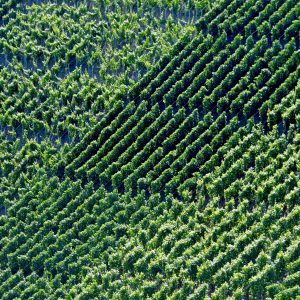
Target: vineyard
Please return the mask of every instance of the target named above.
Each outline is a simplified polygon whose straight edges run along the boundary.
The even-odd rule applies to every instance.
[[[300,299],[300,2],[296,0],[141,1],[121,0],[109,1],[5,0],[0,7],[0,299],[278,299]]]

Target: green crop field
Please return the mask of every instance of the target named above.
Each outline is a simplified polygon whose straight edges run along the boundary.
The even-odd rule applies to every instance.
[[[300,298],[300,0],[144,0],[46,0],[2,0],[0,4],[0,299],[156,299],[273,299],[280,300]]]

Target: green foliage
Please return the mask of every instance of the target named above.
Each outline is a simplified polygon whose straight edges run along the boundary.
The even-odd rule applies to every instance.
[[[299,295],[300,216],[299,199],[300,144],[299,121],[299,1],[256,0],[184,1],[58,1],[41,4],[36,0],[31,4],[6,1],[1,9],[0,98],[0,237],[0,299],[229,299],[296,299]]]

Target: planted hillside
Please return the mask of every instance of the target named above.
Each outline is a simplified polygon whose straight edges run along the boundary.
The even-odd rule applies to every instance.
[[[114,94],[109,106],[95,122],[84,128],[82,136],[56,154],[49,153],[45,163],[31,172],[27,169],[26,154],[13,155],[13,159],[25,155],[18,167],[8,164],[2,169],[3,181],[6,185],[1,195],[5,204],[5,214],[0,217],[0,268],[0,299],[273,299],[297,299],[300,295],[300,93],[300,53],[299,49],[300,15],[300,2],[295,0],[220,0],[196,21],[194,35],[183,35],[136,83],[128,85],[121,93]],[[30,143],[26,151],[32,155],[43,147],[42,143]],[[17,183],[12,186],[12,177]]]
[[[32,183],[45,174],[52,177],[51,168],[55,161],[65,156],[69,148],[78,143],[90,129],[100,121],[111,107],[126,93],[127,89],[140,79],[162,56],[161,67],[165,65],[172,54],[168,49],[184,34],[188,40],[195,32],[194,22],[209,8],[207,4],[194,1],[183,1],[171,3],[162,3],[156,0],[149,3],[129,1],[23,1],[5,1],[0,7],[0,120],[1,168],[0,178],[1,190],[0,206],[18,196],[21,189],[30,189]]]

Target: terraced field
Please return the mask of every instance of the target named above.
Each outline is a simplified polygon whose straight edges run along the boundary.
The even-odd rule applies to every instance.
[[[7,83],[1,90],[2,118],[1,197],[4,209],[0,221],[0,299],[278,299],[296,299],[300,297],[300,98],[299,61],[300,3],[296,0],[221,0],[210,8],[190,10],[190,15],[169,10],[170,15],[190,21],[193,12],[195,25],[183,25],[173,46],[164,44],[168,51],[163,50],[142,70],[136,59],[133,68],[142,75],[135,83],[131,81],[116,92],[105,93],[109,88],[109,76],[101,86],[101,79],[92,73],[103,74],[92,59],[87,72],[60,61],[65,78],[51,77],[47,70],[39,71],[37,59],[37,69],[28,82],[41,84],[32,95],[20,87],[28,79],[24,74],[25,55],[3,53],[5,65],[0,72],[1,81]],[[66,112],[71,98],[75,108],[77,125],[68,127],[69,142],[61,140],[55,144],[49,137],[51,130],[59,137],[59,115],[63,118],[73,115]],[[7,22],[1,27],[2,45],[6,45],[8,33],[13,34],[14,20],[22,21],[21,14],[13,16],[6,12]],[[31,110],[42,125],[31,130],[23,126],[31,116]],[[50,84],[59,86],[42,97],[43,82],[40,75]],[[125,72],[115,69],[112,90],[119,85]],[[31,11],[57,9],[55,5],[41,6],[31,5]],[[75,6],[75,11],[89,20],[89,14],[82,5]],[[85,27],[90,23],[84,20],[78,30],[84,37]],[[92,35],[82,45],[101,41]],[[16,72],[24,81],[10,77],[12,66]],[[30,135],[40,129],[42,135],[32,140]],[[67,31],[78,28],[63,22]],[[48,51],[47,41],[37,49]],[[59,35],[61,29],[52,25],[55,34]],[[161,48],[163,43],[153,43],[154,47]],[[80,91],[73,83],[80,80]],[[72,48],[67,43],[61,51]],[[122,17],[126,6],[120,6]],[[86,90],[95,90],[86,97]],[[95,99],[103,103],[100,109]],[[50,102],[52,106],[53,113],[49,113]],[[50,122],[43,120],[48,114]],[[86,113],[93,116],[89,121]],[[89,113],[92,106],[95,114]]]

